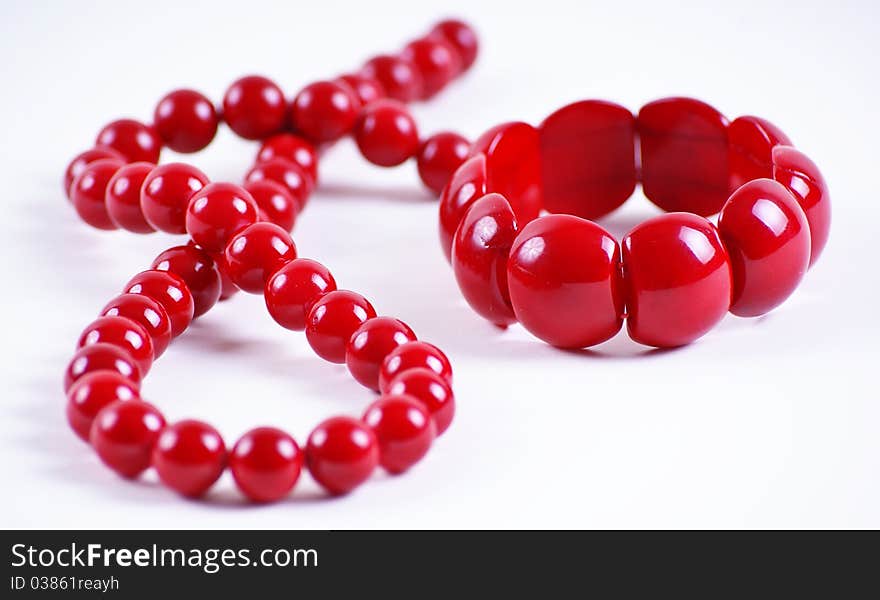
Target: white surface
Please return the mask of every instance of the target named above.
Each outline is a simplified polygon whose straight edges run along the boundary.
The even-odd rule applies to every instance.
[[[2,92],[3,308],[0,526],[12,527],[120,528],[125,527],[301,528],[422,527],[880,527],[880,412],[876,387],[878,195],[876,175],[878,16],[872,2],[827,3],[737,2],[721,9],[713,3],[539,2],[522,9],[498,2],[409,2],[225,3],[156,2],[31,3],[2,1]],[[434,101],[414,109],[425,132],[454,128],[472,136],[505,119],[537,121],[569,100],[606,97],[634,109],[664,95],[694,95],[731,115],[758,114],[775,122],[820,165],[833,190],[834,226],[827,252],[789,302],[763,319],[728,318],[701,342],[673,352],[651,353],[620,336],[592,352],[563,352],[543,346],[518,326],[503,334],[477,318],[463,303],[436,241],[436,205],[422,192],[412,165],[386,171],[365,164],[348,141],[332,151],[321,165],[324,188],[313,199],[294,234],[301,254],[325,261],[342,285],[371,297],[380,313],[397,316],[447,351],[454,363],[459,414],[424,462],[404,477],[377,476],[350,497],[326,501],[306,475],[291,500],[265,507],[242,506],[226,475],[206,504],[181,500],[149,478],[137,485],[119,480],[67,429],[59,380],[79,332],[126,281],[172,241],[170,237],[97,232],[81,223],[63,197],[58,182],[67,160],[90,144],[101,124],[123,115],[149,120],[156,99],[175,86],[192,86],[219,100],[227,83],[246,72],[264,72],[290,93],[306,82],[355,68],[372,53],[395,50],[440,17],[459,14],[478,26],[483,47],[474,72]],[[372,397],[344,372],[315,358],[301,335],[275,327],[258,298],[241,294],[208,315],[172,346],[147,379],[143,392],[172,418],[203,417],[219,427],[230,444],[244,430],[263,423],[288,427],[301,442],[315,422],[336,412],[360,413]],[[256,151],[224,130],[211,149],[190,159],[215,179],[239,179]],[[638,196],[605,223],[618,236],[655,210]]]

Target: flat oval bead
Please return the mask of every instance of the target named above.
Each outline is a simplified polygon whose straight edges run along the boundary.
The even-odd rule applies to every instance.
[[[442,192],[439,203],[439,234],[441,247],[446,257],[447,261],[451,261],[451,250],[454,237],[461,221],[470,206],[478,199],[487,194],[486,160],[484,154],[478,154],[466,160],[455,172]]]
[[[730,164],[730,189],[735,190],[749,181],[760,178],[770,178],[772,174],[772,149],[778,145],[791,145],[791,140],[777,127],[768,121],[755,116],[742,116],[731,122],[728,128]]]

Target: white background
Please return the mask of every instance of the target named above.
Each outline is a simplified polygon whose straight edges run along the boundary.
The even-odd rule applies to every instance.
[[[533,2],[297,2],[2,2],[0,39],[3,305],[0,526],[12,527],[128,528],[779,527],[880,527],[880,412],[876,387],[878,270],[877,105],[878,15],[874,2],[730,2]],[[422,191],[412,164],[390,170],[369,166],[347,141],[330,152],[321,166],[322,186],[294,231],[300,254],[326,262],[342,285],[371,297],[379,312],[405,319],[423,339],[439,344],[453,360],[459,414],[424,462],[401,478],[379,474],[348,498],[326,500],[306,474],[289,500],[258,508],[242,503],[227,475],[204,502],[185,501],[157,484],[153,475],[136,484],[117,479],[67,427],[60,378],[80,331],[132,275],[175,239],[96,231],[79,221],[61,193],[60,178],[68,159],[89,146],[102,124],[123,115],[148,120],[160,95],[177,86],[196,87],[218,101],[230,81],[251,71],[274,77],[290,95],[304,83],[355,68],[372,53],[395,50],[447,14],[464,16],[478,28],[483,48],[471,74],[414,112],[425,133],[453,127],[471,137],[506,119],[536,122],[566,102],[596,96],[632,107],[666,95],[692,95],[710,102],[728,115],[757,114],[777,123],[823,169],[833,194],[834,216],[830,245],[793,298],[761,320],[729,317],[700,342],[673,352],[651,353],[620,336],[591,352],[565,352],[546,347],[517,326],[503,334],[476,317],[462,301],[436,241],[436,204]],[[314,357],[301,335],[275,326],[258,297],[240,294],[194,325],[155,366],[142,391],[171,418],[200,417],[218,426],[230,444],[245,430],[264,423],[286,427],[302,442],[316,422],[334,413],[359,414],[372,398],[343,369]],[[239,180],[256,150],[224,129],[210,149],[190,159],[215,179]],[[617,236],[656,211],[639,194],[604,223]]]

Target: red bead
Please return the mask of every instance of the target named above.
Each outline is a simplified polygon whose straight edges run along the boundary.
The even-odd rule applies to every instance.
[[[419,146],[419,138],[416,124],[409,112],[401,103],[391,100],[379,100],[365,108],[355,130],[356,142],[363,156],[369,161],[379,166],[389,167],[401,164],[418,152]]]
[[[300,136],[289,133],[280,133],[265,140],[258,151],[256,163],[269,161],[277,157],[283,158],[293,162],[300,166],[311,178],[312,188],[318,179],[318,158],[316,149],[310,142]]]
[[[214,261],[220,274],[221,284],[221,291],[218,301],[226,301],[232,297],[240,291],[228,274],[228,268],[225,261],[225,256],[224,252],[211,255]]]
[[[336,141],[351,131],[357,120],[360,103],[349,86],[338,82],[320,81],[311,84],[302,89],[293,100],[291,107],[291,120],[295,129],[312,141],[318,143]]]
[[[291,197],[298,213],[306,204],[312,188],[312,181],[302,168],[296,163],[281,157],[276,157],[271,159],[258,163],[251,168],[245,176],[245,182],[250,183],[261,181],[273,181],[283,186]]]
[[[162,355],[170,342],[172,335],[171,320],[163,306],[157,301],[142,294],[132,293],[125,293],[116,297],[107,304],[101,312],[101,316],[118,316],[127,318],[137,323],[146,330],[152,342],[154,353],[156,358]]]
[[[208,146],[216,135],[219,120],[215,108],[209,99],[199,92],[188,89],[179,89],[171,92],[160,100],[154,112],[155,129],[166,145],[176,152],[191,153],[199,151]]]
[[[106,343],[123,348],[137,364],[141,375],[145,375],[149,370],[152,364],[154,356],[154,351],[151,338],[145,328],[129,318],[114,316],[108,316],[98,318],[85,328],[78,341],[77,348],[81,348],[98,343]]]
[[[88,374],[103,371],[116,372],[135,384],[139,384],[142,378],[140,369],[137,363],[126,350],[116,345],[105,343],[98,343],[81,348],[74,354],[65,372],[64,379],[64,390],[66,394],[76,381]]]
[[[83,221],[96,228],[106,230],[116,229],[117,225],[112,221],[108,213],[105,198],[108,185],[116,171],[122,167],[124,163],[116,159],[109,158],[96,160],[87,164],[73,182],[70,189],[71,199],[75,209]]]
[[[105,126],[99,133],[96,140],[96,145],[110,147],[124,156],[127,162],[138,162],[142,161],[154,163],[158,163],[161,150],[161,140],[153,127],[131,119],[122,119],[112,122]]]
[[[478,39],[476,33],[469,25],[457,20],[444,20],[436,25],[431,31],[431,35],[441,37],[450,43],[457,51],[461,60],[462,70],[470,68],[476,59],[478,51]]]
[[[427,453],[436,435],[436,427],[433,420],[424,405],[415,398],[407,396],[394,396],[386,395],[381,397],[368,407],[362,419],[373,431],[378,442],[380,454],[379,462],[389,473],[396,474],[404,472],[424,457]]]
[[[626,290],[627,328],[633,340],[646,345],[660,347],[672,347],[687,344],[701,337],[723,318],[730,305],[732,285],[730,261],[715,227],[704,218],[688,213],[673,213],[653,218],[637,226],[623,240],[624,281]]]
[[[337,289],[336,283],[330,271],[323,265],[313,260],[298,257],[280,268],[267,282],[265,290],[265,300],[269,313],[277,323],[288,329],[301,331],[305,329],[308,315],[312,307],[322,296]]]
[[[791,145],[791,141],[781,130],[771,123],[761,118],[750,116],[736,118],[728,127],[730,169],[730,189],[735,190],[749,181],[760,178],[770,178],[772,174],[772,149],[778,145]]]
[[[71,185],[76,177],[81,174],[87,165],[97,160],[111,158],[124,162],[125,158],[120,153],[113,149],[108,147],[96,147],[85,151],[76,156],[68,165],[63,178],[63,187],[66,195],[70,200],[71,196]]]
[[[637,179],[635,156],[635,118],[628,109],[612,103],[591,100],[573,103],[558,110],[545,119],[539,128],[544,207],[550,212],[571,214],[587,219],[596,219],[614,210],[626,201],[634,191]]]
[[[165,419],[155,406],[140,400],[134,399],[114,402],[101,409],[95,418],[90,433],[90,440],[100,459],[108,466],[122,476],[128,478],[135,478],[150,466],[152,451],[160,432],[165,425]]]
[[[185,496],[195,498],[203,495],[219,478],[226,466],[227,454],[224,442],[217,430],[205,423],[195,420],[184,420],[165,427],[158,436],[152,452],[152,464],[155,468],[160,479],[166,486]]]
[[[237,287],[246,292],[257,294],[263,293],[266,283],[273,274],[286,264],[296,258],[296,248],[288,232],[276,225],[266,222],[260,222],[247,227],[234,236],[229,242],[224,255],[227,274]]]
[[[414,101],[422,97],[423,82],[418,71],[413,63],[399,56],[383,55],[373,58],[365,64],[362,70],[362,74],[378,81],[386,93],[388,97],[406,103]]]
[[[792,194],[781,183],[768,179],[756,179],[745,184],[732,195],[720,213],[718,229],[730,257],[733,276],[733,291],[730,313],[744,317],[765,314],[783,302],[795,289],[808,268],[810,255],[810,234],[806,217]]]
[[[286,496],[294,486],[299,478],[304,461],[304,453],[293,438],[283,431],[270,427],[259,427],[245,433],[236,443],[230,455],[229,466],[238,487],[247,497],[256,502],[274,502]]]
[[[348,417],[333,417],[319,424],[309,437],[306,449],[306,458],[309,470],[315,481],[332,494],[339,495],[348,493],[365,481],[372,473],[379,461],[379,447],[375,436],[371,429],[356,419]]]
[[[219,272],[212,258],[203,250],[191,245],[172,247],[163,252],[153,261],[151,268],[160,271],[167,271],[179,277],[184,281],[192,296],[194,304],[194,318],[206,313],[218,301],[221,288],[221,281]]]
[[[783,184],[795,197],[806,215],[811,234],[811,246],[810,267],[815,263],[825,246],[829,237],[831,218],[830,194],[824,178],[816,165],[805,155],[794,148],[785,146],[776,146],[772,152],[773,167],[772,172],[773,179]]]
[[[401,56],[412,63],[418,72],[422,81],[422,98],[426,99],[435,95],[454,79],[461,69],[461,59],[456,49],[442,37],[429,37],[416,40],[407,45],[402,52]]]
[[[347,290],[335,290],[324,295],[313,305],[307,317],[305,330],[307,339],[312,348],[321,358],[334,363],[345,363],[346,347],[353,333],[367,320],[376,317],[375,309],[363,296]]]
[[[347,74],[337,78],[342,82],[348,85],[354,92],[361,106],[366,106],[376,100],[383,98],[387,96],[383,87],[376,79],[360,74]]]
[[[449,426],[453,419],[455,411],[455,403],[453,391],[447,380],[428,368],[416,368],[404,371],[393,378],[388,385],[386,393],[393,396],[400,396],[405,395],[417,399],[427,410],[435,423],[437,436],[441,435]]]
[[[292,231],[299,212],[299,206],[290,193],[283,185],[271,180],[266,179],[245,183],[244,188],[253,198],[260,213],[265,216],[265,220],[272,222],[288,232]]]
[[[517,321],[510,303],[507,279],[508,256],[518,231],[516,220],[509,204],[501,194],[490,193],[472,204],[458,228],[453,244],[451,262],[458,286],[467,302],[480,316],[501,327],[505,327]]]
[[[430,190],[439,195],[451,178],[456,169],[467,159],[470,148],[469,142],[461,135],[450,132],[441,132],[430,137],[422,144],[418,154],[417,161],[418,172],[422,181]]]
[[[378,391],[379,387],[379,373],[383,362],[387,355],[397,347],[405,343],[416,340],[416,336],[409,326],[397,319],[389,317],[378,317],[366,320],[351,336],[346,347],[345,362],[354,379],[366,387]]]
[[[443,378],[451,385],[452,381],[452,368],[450,362],[443,352],[433,345],[422,341],[415,341],[401,345],[390,353],[383,362],[380,372],[379,388],[382,393],[388,393],[390,382],[399,375],[412,369],[426,368],[434,372]]]
[[[729,161],[727,119],[714,108],[700,101],[688,98],[666,98],[645,105],[638,114],[638,130],[640,138],[642,183],[645,196],[664,211],[685,211],[704,216],[715,214],[721,209],[729,194]]]
[[[156,229],[168,233],[181,234],[186,232],[185,217],[190,198],[209,183],[207,176],[193,166],[181,163],[170,163],[156,167],[148,174],[141,189],[140,203],[143,214],[147,222]]]
[[[240,137],[250,140],[258,140],[278,132],[284,127],[286,118],[286,104],[282,90],[272,81],[264,77],[255,75],[244,77],[234,82],[225,93],[223,101],[223,118],[232,130]]]
[[[127,283],[124,289],[124,293],[141,294],[159,303],[165,310],[170,320],[171,332],[172,337],[177,337],[188,327],[194,316],[194,298],[184,280],[176,274],[157,270],[148,270],[138,274]]]
[[[146,162],[137,162],[127,164],[118,169],[107,184],[105,194],[105,204],[107,213],[111,221],[117,226],[135,233],[151,233],[156,230],[145,220],[140,204],[141,188],[148,174],[155,168],[154,164]]]
[[[448,261],[451,260],[451,251],[454,237],[462,219],[472,204],[487,193],[486,160],[484,154],[478,154],[466,160],[455,172],[441,194],[439,204],[439,234],[441,246]]]
[[[250,225],[257,222],[258,209],[255,201],[251,194],[241,187],[231,183],[209,183],[191,197],[185,216],[186,231],[197,245],[209,252],[221,252],[233,235]]]
[[[533,334],[551,345],[566,348],[580,348],[599,344],[614,336],[621,329],[624,310],[624,301],[621,279],[620,248],[612,236],[593,222],[570,215],[548,215],[535,220],[524,228],[514,241],[507,266],[507,279],[512,307],[518,320]]]
[[[116,401],[139,399],[139,385],[116,372],[112,371],[98,371],[87,374],[76,381],[71,387],[67,395],[68,401],[66,409],[66,416],[71,427],[80,438],[88,443],[92,424],[98,412],[106,406]]]

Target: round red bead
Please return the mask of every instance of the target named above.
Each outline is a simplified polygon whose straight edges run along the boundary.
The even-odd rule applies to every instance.
[[[386,97],[385,91],[379,82],[373,78],[360,74],[345,74],[338,79],[349,86],[354,92],[362,108],[379,99]]]
[[[194,498],[203,495],[219,478],[226,466],[227,453],[223,439],[217,431],[208,424],[195,420],[184,420],[165,427],[158,436],[152,452],[152,462],[161,481],[170,488],[185,496]]]
[[[220,274],[213,260],[208,253],[201,249],[191,245],[184,245],[171,248],[163,252],[153,261],[151,268],[160,271],[167,271],[177,276],[184,281],[192,296],[194,305],[193,318],[197,317],[207,312],[218,301],[221,289],[221,281]]]
[[[223,101],[223,117],[231,130],[241,137],[250,140],[259,140],[275,133],[284,128],[286,117],[286,104],[282,90],[272,81],[264,77],[255,75],[241,78],[233,83],[226,92]]]
[[[454,237],[462,219],[472,204],[487,193],[486,160],[485,156],[481,153],[466,160],[454,173],[452,177],[442,192],[439,203],[439,234],[441,246],[447,259],[451,261],[451,251]]]
[[[257,204],[249,192],[237,185],[229,183],[209,183],[191,197],[185,216],[186,231],[197,245],[209,252],[221,252],[233,235],[250,225],[257,222],[258,212]]]
[[[375,309],[363,296],[347,290],[336,290],[323,295],[312,307],[307,317],[305,330],[307,339],[312,348],[321,358],[334,363],[344,363],[346,358],[346,347],[353,333],[367,320],[376,317]]]
[[[81,348],[74,354],[65,372],[64,379],[64,389],[66,394],[75,382],[88,374],[103,371],[116,372],[137,385],[141,380],[141,372],[138,364],[124,348],[108,343],[98,343]]]
[[[117,225],[112,221],[108,213],[105,199],[108,186],[115,173],[123,166],[123,162],[116,159],[109,158],[96,160],[87,164],[73,182],[70,189],[71,200],[75,209],[83,221],[96,228],[106,230],[116,229]]]
[[[447,381],[451,386],[452,382],[452,368],[450,362],[443,352],[433,345],[422,341],[413,341],[402,345],[391,352],[384,360],[380,372],[380,389],[381,393],[387,393],[391,382],[396,376],[411,369],[426,368],[436,373]]]
[[[430,369],[424,368],[416,368],[404,371],[393,378],[387,387],[386,394],[394,396],[410,396],[421,402],[430,414],[434,421],[437,435],[442,434],[449,426],[453,419],[455,411],[455,404],[453,391],[447,380]]]
[[[226,301],[240,291],[228,274],[228,268],[226,264],[225,254],[221,252],[212,256],[220,275],[221,285],[221,291],[218,301]]]
[[[236,286],[244,291],[257,294],[262,293],[269,278],[284,265],[296,258],[296,248],[288,232],[273,223],[261,222],[247,227],[233,237],[226,248],[224,256],[227,273]]]
[[[417,166],[419,175],[422,181],[430,190],[439,195],[460,165],[467,159],[470,148],[469,142],[461,135],[450,132],[441,132],[430,137],[422,144],[417,157]]]
[[[138,274],[127,283],[124,289],[124,293],[141,294],[157,302],[165,309],[170,321],[172,338],[178,336],[188,327],[194,316],[194,299],[188,287],[183,279],[175,274],[157,270],[148,270]]]
[[[390,167],[401,164],[418,152],[419,146],[419,137],[415,122],[407,109],[401,103],[391,100],[380,100],[365,108],[355,130],[356,142],[363,156],[369,161],[380,166]]]
[[[127,162],[135,162],[144,161],[156,164],[159,160],[161,149],[161,140],[153,127],[131,119],[121,119],[112,122],[105,126],[99,133],[96,140],[96,145],[110,147],[117,151],[124,156]]]
[[[169,233],[180,234],[186,232],[185,217],[190,198],[210,181],[205,174],[190,165],[179,163],[169,163],[158,167],[148,174],[141,189],[140,203],[144,218],[155,229]]]
[[[291,107],[291,120],[295,129],[312,141],[317,143],[336,141],[352,129],[357,119],[359,107],[359,103],[353,91],[348,85],[330,81],[320,81],[311,84],[302,89],[293,100]]]
[[[362,70],[362,74],[379,82],[388,97],[403,102],[411,102],[419,99],[422,95],[423,83],[420,75],[413,63],[399,56],[381,55],[372,59],[365,64]]]
[[[105,206],[110,219],[116,226],[135,233],[151,233],[156,230],[145,220],[140,204],[140,193],[143,183],[150,172],[155,168],[154,164],[146,162],[138,162],[125,165],[118,169],[107,184],[105,195]]]
[[[140,400],[125,400],[115,402],[104,407],[95,417],[90,434],[90,440],[99,457],[104,463],[123,477],[134,478],[150,467],[152,451],[160,432],[165,425],[164,417],[155,406]]]
[[[364,412],[363,420],[374,432],[379,445],[381,466],[394,475],[402,473],[422,459],[428,451],[436,435],[436,426],[424,405],[413,397],[384,395],[377,400]]]
[[[219,120],[215,108],[209,99],[199,92],[188,89],[179,89],[171,92],[160,100],[154,112],[154,128],[167,146],[176,152],[189,153],[200,151],[209,145],[216,134]]]
[[[323,265],[313,260],[298,257],[280,268],[267,282],[264,294],[268,311],[275,321],[285,328],[293,330],[305,330],[306,320],[313,305],[325,294],[336,290],[336,283],[330,271]]]
[[[478,51],[478,39],[474,30],[467,24],[457,20],[446,20],[437,24],[431,31],[431,35],[443,38],[455,48],[461,60],[461,65],[462,71],[470,68],[476,59]]]
[[[273,181],[283,186],[293,201],[298,213],[305,205],[311,192],[312,182],[310,178],[297,163],[281,157],[275,157],[258,163],[249,170],[244,178],[246,183],[252,183],[260,181]]]
[[[347,343],[345,361],[348,368],[354,379],[366,387],[375,390],[379,390],[379,374],[381,366],[386,356],[397,347],[405,343],[416,340],[416,336],[408,325],[397,319],[389,317],[377,317],[368,320],[355,330]]]
[[[162,355],[170,342],[172,335],[171,320],[164,307],[157,301],[142,294],[128,293],[117,296],[106,305],[101,312],[101,316],[118,316],[127,318],[137,323],[146,330],[152,342],[154,354],[156,358]]]
[[[447,41],[443,38],[436,36],[416,40],[407,45],[402,52],[402,56],[414,65],[422,80],[422,98],[430,98],[440,91],[451,81],[455,78],[461,68],[461,59],[456,49]]]
[[[319,424],[309,437],[306,449],[306,458],[309,470],[313,478],[331,494],[339,495],[348,493],[365,481],[372,473],[379,461],[379,448],[375,435],[371,429],[356,419],[348,417],[333,417]]]
[[[274,181],[266,179],[246,183],[244,187],[253,198],[261,215],[267,220],[277,225],[286,231],[292,231],[299,211],[299,204],[295,202],[289,191],[282,185]]]
[[[106,406],[116,401],[139,399],[139,386],[117,372],[111,371],[96,371],[83,376],[72,385],[67,395],[68,401],[66,409],[66,416],[71,427],[80,438],[88,442],[92,424],[98,412]]]
[[[312,187],[318,180],[318,158],[316,149],[310,142],[300,136],[289,133],[280,133],[265,140],[258,151],[256,162],[265,162],[277,157],[284,158],[297,164],[311,177]]]
[[[154,351],[151,338],[145,328],[131,319],[125,317],[107,316],[96,319],[83,331],[78,341],[77,348],[82,348],[93,344],[108,343],[124,349],[137,364],[141,375],[145,375],[149,370],[152,364],[154,356]]]
[[[294,486],[299,478],[304,461],[304,453],[293,438],[283,431],[270,427],[259,427],[244,434],[236,443],[230,455],[229,466],[238,487],[247,497],[256,502],[274,502],[286,496]]]
[[[87,165],[97,160],[111,158],[124,162],[125,158],[120,153],[113,149],[108,147],[96,147],[85,151],[74,157],[68,165],[65,171],[62,184],[66,195],[70,200],[71,196],[71,185],[78,175],[81,174]]]

